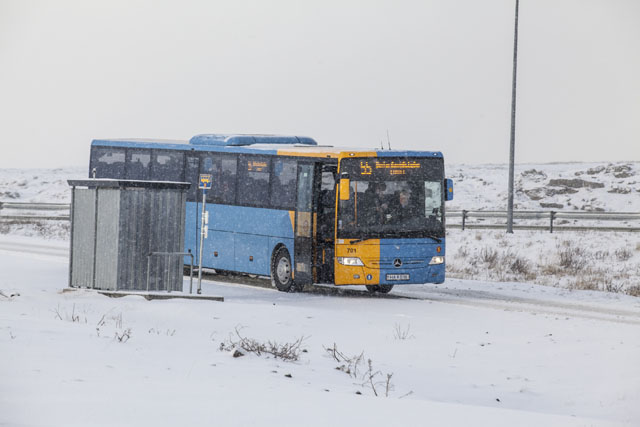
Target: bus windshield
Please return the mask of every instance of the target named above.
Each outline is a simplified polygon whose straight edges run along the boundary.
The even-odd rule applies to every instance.
[[[341,168],[341,172],[346,172],[350,178],[349,200],[340,200],[338,216],[338,238],[368,239],[373,238],[415,238],[426,237],[437,238],[444,237],[443,212],[443,168],[442,159],[406,158],[384,158],[373,158],[344,159]]]

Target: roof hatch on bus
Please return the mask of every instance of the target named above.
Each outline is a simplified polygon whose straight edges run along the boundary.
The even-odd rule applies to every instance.
[[[319,144],[313,139],[308,137],[268,135],[237,135],[215,134],[201,134],[193,137],[189,140],[189,144],[193,145],[234,146],[244,146],[256,144],[276,144],[299,145],[310,145],[315,146]]]

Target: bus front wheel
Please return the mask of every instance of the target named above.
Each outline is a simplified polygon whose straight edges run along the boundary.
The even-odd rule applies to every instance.
[[[297,290],[292,277],[292,264],[288,250],[284,247],[280,247],[276,252],[273,258],[271,273],[272,284],[280,291],[287,292],[292,292]]]
[[[381,293],[385,294],[390,292],[392,289],[394,285],[366,285],[366,288],[369,292],[374,293]]]

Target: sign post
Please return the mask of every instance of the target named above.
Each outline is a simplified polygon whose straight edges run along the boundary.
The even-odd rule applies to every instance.
[[[212,185],[212,174],[201,174],[199,177],[199,189],[202,189],[202,200],[201,225],[199,255],[198,284],[197,294],[201,294],[202,263],[203,253],[203,246],[204,240],[207,236],[208,226],[207,228],[208,220],[208,212],[206,212],[206,193],[208,189],[211,189]]]

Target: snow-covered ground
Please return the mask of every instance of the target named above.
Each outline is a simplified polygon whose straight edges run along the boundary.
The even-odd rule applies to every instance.
[[[202,293],[224,296],[225,302],[175,300],[149,301],[133,296],[113,299],[88,291],[61,292],[68,282],[67,243],[7,235],[0,238],[0,422],[0,426],[173,425],[445,425],[535,426],[638,425],[640,418],[640,299],[620,294],[568,290],[537,285],[448,279],[444,285],[421,285],[396,289],[389,298],[372,298],[364,293],[352,295],[283,294],[272,289],[205,281]],[[234,359],[233,352],[219,349],[239,340],[236,330],[244,337],[263,342],[291,343],[303,337],[299,361],[291,362],[251,353]],[[350,363],[336,360],[325,349],[335,347],[348,358],[365,353],[355,375],[345,373]],[[367,381],[370,359],[377,396]],[[387,374],[392,374],[387,393]]]

